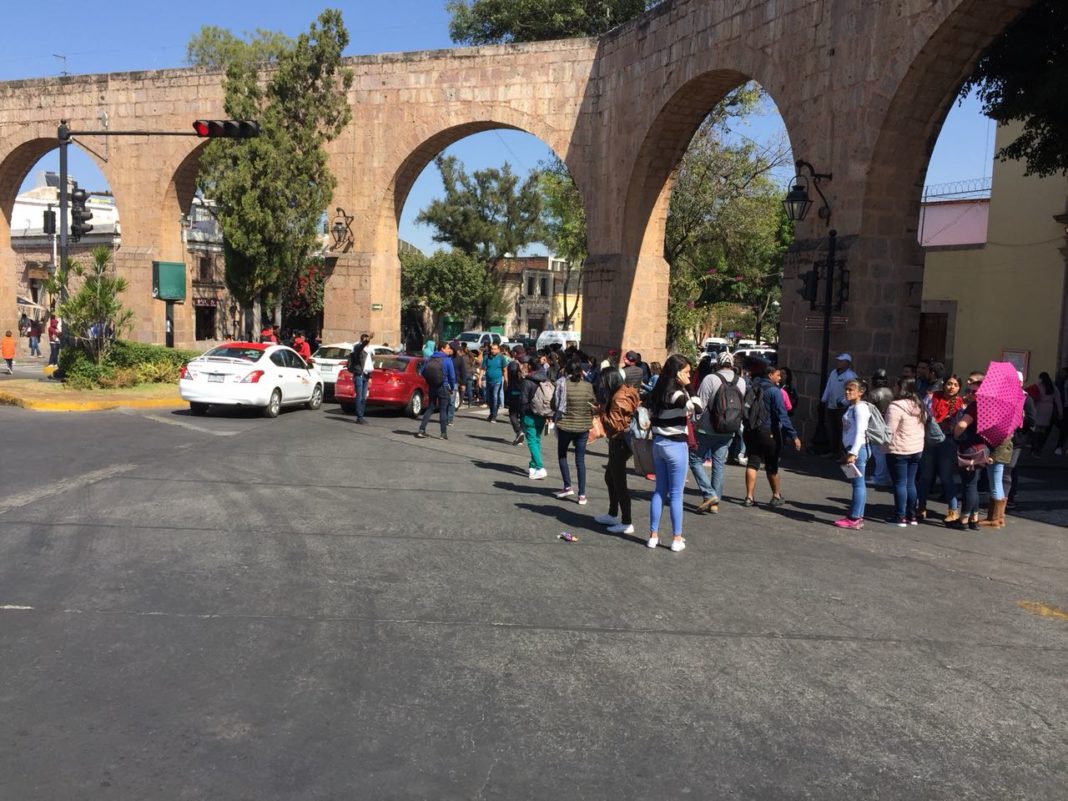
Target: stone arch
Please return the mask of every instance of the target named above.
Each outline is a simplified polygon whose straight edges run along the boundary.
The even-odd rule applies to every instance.
[[[984,49],[1016,19],[1030,3],[1007,0],[963,0],[954,11],[944,16],[914,58],[888,106],[874,146],[869,174],[865,183],[860,226],[861,235],[915,238],[925,173],[940,131],[964,81],[972,72]],[[916,259],[920,253],[918,243],[911,251]]]

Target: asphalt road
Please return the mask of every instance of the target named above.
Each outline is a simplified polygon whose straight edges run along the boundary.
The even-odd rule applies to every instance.
[[[589,459],[589,507],[554,499],[556,468],[545,483],[527,480],[524,448],[511,448],[509,426],[459,418],[447,441],[412,439],[413,422],[384,414],[359,427],[327,405],[323,412],[289,411],[275,421],[237,414],[194,418],[183,412],[50,414],[0,407],[0,800],[72,799],[843,799],[1059,799],[1068,797],[1068,621],[1033,612],[1068,605],[1068,546],[1065,527],[1013,517],[1004,533],[959,534],[931,524],[903,530],[872,523],[858,533],[834,529],[848,491],[825,462],[788,461],[782,510],[725,503],[719,516],[686,517],[687,551],[647,550],[641,540],[603,535],[590,517],[605,510],[601,442]],[[649,483],[634,477],[637,522],[646,520]],[[728,473],[727,496],[740,498],[741,471]],[[580,537],[574,545],[557,539],[563,529]],[[889,509],[881,494],[869,516]]]

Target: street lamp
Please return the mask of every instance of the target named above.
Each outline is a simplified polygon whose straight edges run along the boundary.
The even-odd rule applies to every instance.
[[[796,163],[797,172],[792,188],[783,202],[786,213],[790,220],[796,222],[804,220],[813,203],[809,195],[810,186],[816,190],[822,202],[817,214],[829,228],[831,209],[820,187],[822,182],[832,180],[832,173],[818,174],[811,164],[799,159]],[[826,264],[823,312],[824,312],[820,378],[819,385],[821,392],[829,372],[830,336],[836,250],[836,229],[828,229],[828,254]],[[835,450],[835,444],[830,442],[826,418],[826,407],[821,403],[818,409],[817,427],[813,440],[813,449],[821,453]],[[802,170],[807,170],[808,176],[802,174]]]
[[[330,229],[330,233],[333,239],[333,250],[338,251],[343,250],[352,244],[353,238],[351,227],[354,216],[346,214],[345,210],[341,207],[337,207],[336,214]]]

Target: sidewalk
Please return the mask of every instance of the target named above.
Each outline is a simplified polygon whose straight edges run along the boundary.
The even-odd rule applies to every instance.
[[[37,411],[54,411],[81,412],[105,410],[120,408],[176,408],[184,405],[178,394],[177,386],[170,384],[148,385],[124,389],[81,391],[71,389],[59,382],[44,378],[6,378],[0,382],[0,405],[16,406]]]

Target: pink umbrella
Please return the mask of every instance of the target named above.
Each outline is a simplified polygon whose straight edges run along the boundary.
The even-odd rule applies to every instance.
[[[977,432],[991,447],[997,447],[1022,425],[1024,394],[1015,366],[1008,362],[995,362],[991,361],[976,396],[978,417],[977,424]]]

